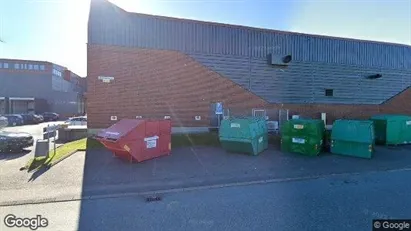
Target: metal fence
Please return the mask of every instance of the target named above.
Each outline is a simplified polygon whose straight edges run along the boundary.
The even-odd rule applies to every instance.
[[[134,118],[139,119],[144,119],[148,118],[153,119],[171,119],[173,126],[178,127],[188,127],[192,124],[195,124],[197,127],[197,122],[203,121],[203,124],[211,128],[217,129],[221,124],[222,119],[249,118],[261,118],[267,121],[267,123],[269,130],[276,132],[280,131],[283,123],[289,119],[290,113],[288,109],[246,108],[223,108],[223,115],[216,115],[213,108],[211,108],[209,117],[208,117],[194,118],[190,115],[182,115],[176,116],[171,113],[167,115],[153,114],[136,115]],[[120,118],[126,118],[125,115],[119,115]]]
[[[265,119],[267,123],[269,131],[274,132],[280,132],[282,127],[283,123],[289,119],[289,109],[271,109],[261,108],[245,109],[241,109],[225,108],[223,116],[224,119],[245,118],[255,117]]]

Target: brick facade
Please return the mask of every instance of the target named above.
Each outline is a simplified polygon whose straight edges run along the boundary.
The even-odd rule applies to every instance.
[[[411,87],[407,88],[407,89],[396,96],[392,98],[385,103],[381,105],[380,106],[380,112],[384,114],[402,114],[411,115]]]
[[[261,108],[279,108],[290,109],[290,112],[313,117],[319,117],[321,112],[326,112],[331,121],[337,118],[366,118],[381,111],[393,113],[411,113],[411,111],[400,111],[405,107],[401,105],[411,101],[411,94],[409,89],[381,106],[377,105],[292,105],[288,104],[280,105],[270,104],[215,72],[208,69],[185,54],[176,51],[156,50],[94,45],[88,44],[88,51],[87,104],[88,124],[89,128],[105,128],[114,122],[109,120],[111,115],[119,118],[134,118],[139,115],[145,118],[162,118],[166,115],[171,115],[173,126],[180,127],[198,127],[209,126],[210,104],[214,102],[223,102],[226,108],[244,109]],[[116,77],[112,83],[104,83],[98,80],[98,76],[109,76]],[[195,121],[195,116],[202,116],[200,121]]]

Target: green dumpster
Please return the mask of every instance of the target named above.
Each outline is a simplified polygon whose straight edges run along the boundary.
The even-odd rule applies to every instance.
[[[374,122],[375,138],[377,144],[386,145],[390,145],[407,144],[411,143],[411,116],[401,115],[378,115],[370,118]]]
[[[231,118],[233,119],[222,120],[219,131],[219,136],[220,142],[223,148],[227,151],[231,152],[246,153],[252,155],[257,155],[262,152],[268,148],[268,131],[267,126],[265,120],[257,118],[245,118],[237,119]]]
[[[351,156],[363,158],[371,158],[374,150],[374,127],[372,121],[348,120],[336,120],[333,125],[331,136],[331,153],[335,154]]]
[[[281,150],[285,152],[289,152],[312,156],[316,156],[321,152],[322,148],[325,129],[324,122],[321,120],[297,119],[293,119],[286,122],[282,125],[281,132]]]

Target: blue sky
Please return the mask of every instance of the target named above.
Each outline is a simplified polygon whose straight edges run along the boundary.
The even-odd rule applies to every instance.
[[[243,25],[274,29],[335,36],[399,43],[411,45],[411,0],[207,0],[109,0],[128,11],[178,17]],[[0,38],[6,43],[0,43],[0,58],[30,59],[50,61],[67,67],[82,76],[86,76],[86,57],[87,23],[90,0],[0,0]]]

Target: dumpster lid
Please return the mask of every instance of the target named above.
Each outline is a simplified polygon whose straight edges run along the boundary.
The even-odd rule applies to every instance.
[[[130,119],[123,119],[106,129],[101,130],[97,135],[98,137],[102,137],[103,138],[117,140],[130,132],[134,129],[139,125],[144,122],[144,120]]]

